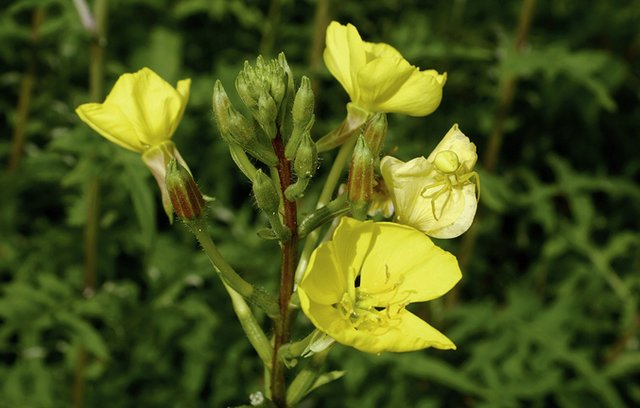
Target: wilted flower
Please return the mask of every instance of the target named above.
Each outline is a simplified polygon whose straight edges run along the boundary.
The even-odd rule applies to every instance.
[[[332,74],[342,85],[351,98],[352,104],[367,112],[391,112],[402,113],[412,116],[425,116],[437,109],[442,97],[442,88],[446,80],[446,74],[439,74],[434,70],[423,71],[407,62],[396,49],[386,43],[370,43],[362,40],[356,28],[352,24],[343,25],[334,21],[327,27],[326,38],[326,48],[324,52],[324,60],[327,67]]]
[[[175,89],[147,67],[133,73],[122,74],[103,103],[89,103],[81,105],[75,110],[78,116],[93,129],[108,140],[129,150],[143,154],[142,158],[154,176],[161,190],[164,209],[171,220],[173,213],[165,183],[166,167],[171,159],[176,159],[183,167],[188,168],[171,138],[182,118],[189,96],[191,79],[179,80]]]
[[[413,228],[393,223],[362,222],[349,218],[343,218],[330,241],[321,244],[312,254],[304,276],[299,285],[298,290],[302,310],[318,329],[341,343],[366,352],[377,353],[385,351],[403,352],[432,347],[443,349],[455,349],[455,345],[444,335],[405,308],[410,303],[432,300],[448,292],[462,277],[455,256],[434,245],[428,237]]]
[[[393,198],[397,222],[412,226],[435,238],[451,238],[459,236],[469,228],[474,218],[477,207],[479,178],[473,168],[477,160],[476,147],[459,129],[455,124],[427,158],[419,157],[405,163],[391,156],[384,157],[381,161],[381,172]]]

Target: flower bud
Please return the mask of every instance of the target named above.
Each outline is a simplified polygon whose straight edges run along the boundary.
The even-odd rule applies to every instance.
[[[305,127],[309,121],[313,119],[314,105],[314,95],[311,87],[311,83],[308,77],[303,76],[294,100],[292,112],[292,117],[294,125],[295,126]]]
[[[385,113],[380,112],[373,115],[366,125],[364,132],[364,137],[374,157],[378,157],[385,140],[387,132],[387,121]]]
[[[219,79],[214,83],[212,106],[214,115],[219,130],[224,139],[229,130],[228,110],[231,106],[231,103],[225,90]]]
[[[288,159],[292,160],[295,156],[299,145],[305,132],[310,132],[314,122],[314,95],[312,90],[310,81],[307,77],[303,77],[301,83],[294,100],[292,110],[292,116],[293,128],[289,139],[285,148],[285,155]]]
[[[374,157],[363,136],[359,135],[353,154],[348,177],[348,198],[351,203],[353,216],[356,218],[365,219],[368,206],[373,194],[374,176]]]
[[[277,213],[280,203],[280,199],[278,191],[272,179],[266,175],[259,169],[256,172],[255,179],[253,185],[253,191],[258,207],[264,212],[269,215]]]
[[[264,212],[267,217],[272,228],[272,233],[263,233],[263,237],[270,236],[274,237],[282,241],[288,241],[291,237],[291,231],[283,224],[278,211],[280,204],[280,195],[272,179],[258,169],[253,184],[253,190],[257,206]]]
[[[257,116],[259,116],[258,123],[270,139],[271,140],[275,139],[276,135],[276,120],[278,112],[278,109],[274,100],[269,93],[263,90],[260,95],[258,102],[258,109]]]
[[[224,141],[230,144],[237,144],[250,154],[257,159],[270,166],[276,166],[278,161],[276,156],[271,147],[260,142],[257,137],[252,123],[233,107],[220,81],[215,82],[213,96],[213,109],[220,134]]]
[[[168,163],[175,158],[181,166],[189,171],[188,165],[182,157],[176,146],[170,139],[149,148],[142,154],[142,159],[154,177],[161,191],[162,201],[163,207],[171,223],[173,222],[173,211],[171,201],[167,190],[165,181]]]
[[[305,132],[302,137],[301,143],[296,153],[294,161],[294,171],[299,178],[310,178],[314,176],[317,168],[317,164],[318,156],[316,147],[309,133]]]
[[[235,82],[236,89],[238,94],[245,105],[252,111],[257,108],[257,102],[256,93],[253,85],[248,77],[247,70],[252,69],[249,65],[248,61],[245,61],[245,70],[241,71],[238,75]]]
[[[173,209],[176,215],[186,221],[193,220],[201,216],[203,212],[205,202],[203,196],[189,172],[175,160],[171,160],[167,167],[167,172],[165,180],[166,185]]]
[[[236,88],[243,102],[249,109],[256,120],[271,139],[275,138],[275,123],[286,95],[288,84],[288,74],[280,58],[276,60],[265,61],[262,56],[258,56],[253,67],[246,60],[243,69],[236,78]]]
[[[278,121],[280,124],[284,124],[284,119],[290,108],[291,102],[292,97],[293,99],[294,85],[293,74],[289,66],[284,53],[281,52],[278,56],[277,61],[280,67],[282,67],[284,74],[284,79],[283,83],[285,87],[285,91],[283,95],[282,101],[279,106],[279,116]]]

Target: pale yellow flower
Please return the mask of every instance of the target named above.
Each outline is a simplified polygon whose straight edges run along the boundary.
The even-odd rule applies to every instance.
[[[477,209],[479,178],[473,168],[477,160],[476,147],[459,129],[455,124],[427,158],[419,157],[405,163],[391,156],[384,157],[380,164],[381,172],[393,199],[397,222],[411,226],[435,238],[453,238],[462,234],[470,227]]]
[[[326,48],[324,52],[324,60],[327,67],[332,74],[342,85],[351,98],[351,103],[366,112],[391,112],[402,113],[412,116],[426,116],[438,107],[442,97],[442,88],[446,80],[446,74],[439,74],[434,70],[423,71],[407,62],[396,49],[386,43],[370,43],[362,40],[356,28],[352,24],[342,25],[334,20],[328,27],[326,33]]]
[[[189,96],[191,79],[178,80],[177,89],[173,87],[148,68],[144,68],[134,73],[122,74],[103,103],[89,103],[81,105],[75,110],[78,116],[93,129],[108,140],[125,148],[142,154],[150,147],[170,139],[175,131],[183,115]]]
[[[176,159],[183,167],[188,168],[171,138],[181,120],[189,98],[191,79],[179,80],[175,89],[149,68],[144,68],[136,72],[121,75],[103,103],[89,103],[78,106],[75,111],[81,119],[95,131],[113,143],[132,151],[142,153],[142,158],[154,176],[161,190],[164,209],[172,220],[173,211],[165,183],[166,167],[171,159]]]
[[[455,349],[455,345],[444,335],[414,314],[406,310],[406,306],[411,303],[432,300],[448,292],[462,277],[455,256],[434,245],[428,237],[413,228],[394,223],[363,222],[344,217],[341,221],[331,240],[323,243],[313,252],[303,278],[297,288],[302,310],[318,329],[341,343],[369,353],[411,351],[431,347],[442,349]]]

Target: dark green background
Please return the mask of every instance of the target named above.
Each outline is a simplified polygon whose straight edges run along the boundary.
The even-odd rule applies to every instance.
[[[122,73],[149,66],[174,85],[179,78],[193,78],[191,99],[174,139],[205,193],[217,198],[210,210],[211,233],[225,255],[244,277],[274,290],[279,259],[276,245],[255,235],[267,222],[255,211],[248,184],[235,169],[213,123],[210,106],[213,82],[220,78],[230,94],[244,60],[285,51],[296,77],[309,75],[318,89],[316,139],[341,121],[348,98],[314,51],[314,20],[353,22],[366,40],[390,42],[414,65],[448,72],[442,105],[426,119],[390,115],[386,149],[405,159],[427,154],[454,122],[479,146],[482,195],[472,243],[465,237],[438,243],[463,259],[463,279],[453,295],[412,308],[457,343],[458,351],[427,350],[404,354],[367,355],[339,345],[333,349],[326,369],[348,371],[342,379],[318,389],[302,407],[619,407],[640,405],[640,358],[638,298],[640,291],[640,131],[640,3],[632,1],[537,0],[523,48],[513,51],[522,1],[327,1],[328,16],[317,15],[318,0],[182,0],[110,0],[105,55],[105,93]],[[0,236],[0,407],[203,407],[222,407],[247,403],[249,394],[261,388],[262,373],[257,356],[245,340],[218,280],[184,225],[170,226],[162,212],[157,187],[138,156],[110,144],[90,130],[73,113],[78,104],[87,102],[91,36],[83,29],[71,0],[4,0],[0,9]],[[90,185],[99,185],[97,275],[94,295],[82,296],[88,195]],[[20,127],[17,111],[21,82],[30,77],[34,82],[24,132],[26,139],[17,168],[7,171],[14,132]],[[485,160],[491,137],[503,124],[504,138],[496,166],[488,171]],[[305,196],[302,207],[309,209],[333,156],[324,154],[315,186]],[[32,16],[39,8],[44,14],[37,41],[32,39]],[[84,395],[72,384],[84,355]],[[511,103],[500,102],[510,82],[515,92]],[[298,336],[311,329],[301,318]]]

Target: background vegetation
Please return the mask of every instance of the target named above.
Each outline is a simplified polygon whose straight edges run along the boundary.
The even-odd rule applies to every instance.
[[[640,405],[639,295],[640,291],[640,148],[637,140],[640,121],[640,5],[636,1],[516,0],[483,2],[402,0],[352,1],[306,0],[110,0],[103,38],[83,26],[73,2],[60,0],[3,0],[0,9],[0,159],[0,407],[221,407],[246,403],[250,393],[260,389],[262,374],[255,354],[242,335],[222,287],[183,225],[169,225],[162,211],[156,185],[137,155],[117,148],[96,135],[73,114],[76,105],[102,98],[120,74],[148,66],[173,83],[182,78],[193,78],[192,97],[175,139],[205,193],[217,198],[209,213],[213,236],[223,252],[244,276],[273,289],[278,263],[277,247],[255,236],[266,221],[256,217],[248,185],[233,166],[214,126],[210,107],[213,82],[219,77],[229,90],[244,60],[285,51],[296,76],[311,75],[318,91],[316,138],[341,121],[347,96],[325,69],[321,59],[324,28],[330,19],[354,23],[366,40],[393,43],[414,65],[449,72],[442,106],[427,119],[391,115],[387,148],[403,159],[428,153],[454,122],[479,146],[482,181],[481,205],[475,227],[459,239],[439,243],[459,257],[465,276],[454,293],[414,310],[446,333],[459,347],[454,353],[431,350],[405,354],[367,355],[339,345],[332,351],[327,369],[346,369],[345,377],[318,390],[303,407],[619,407]],[[104,84],[89,85],[89,67],[103,68]],[[311,191],[306,206],[314,205]]]

